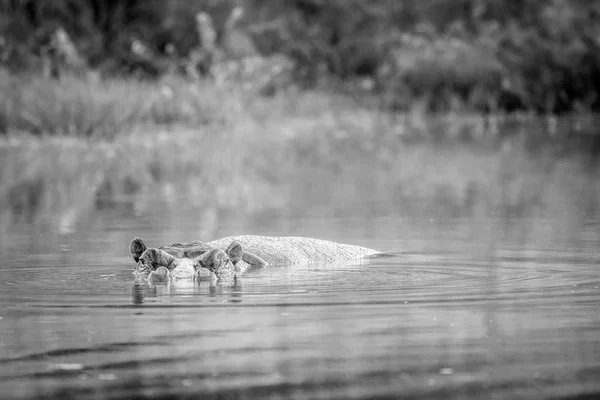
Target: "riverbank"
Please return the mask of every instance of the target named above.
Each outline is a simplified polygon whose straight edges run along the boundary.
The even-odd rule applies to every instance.
[[[326,208],[331,215],[342,209],[365,213],[364,207],[392,211],[415,199],[450,212],[473,212],[489,210],[523,213],[560,207],[562,197],[584,196],[595,206],[600,198],[596,177],[599,172],[592,147],[588,143],[594,124],[594,117],[563,118],[509,117],[456,114],[434,115],[417,112],[392,114],[365,107],[348,97],[320,91],[287,92],[264,98],[229,86],[193,85],[182,80],[164,81],[159,85],[140,81],[79,82],[52,82],[32,79],[22,92],[13,91],[3,101],[4,136],[0,136],[0,203],[2,227],[23,221],[61,227],[67,231],[87,220],[94,210],[128,204],[132,212],[143,213],[156,201],[197,210],[213,206],[225,212],[259,213],[267,211],[299,213]]]

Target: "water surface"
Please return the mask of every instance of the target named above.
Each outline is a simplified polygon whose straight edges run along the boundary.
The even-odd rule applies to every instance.
[[[145,148],[134,136],[102,144],[64,139],[16,142],[1,147],[5,185],[0,185],[0,393],[2,399],[254,398],[343,399],[377,398],[504,399],[591,399],[600,397],[600,199],[597,122],[584,133],[578,123],[563,118],[548,126],[534,121],[490,131],[454,129],[445,122],[431,131],[431,142],[413,141],[401,130],[356,126],[354,134],[313,128],[293,137],[282,135],[251,136],[242,127],[214,143],[196,132],[144,135]],[[308,236],[376,248],[385,254],[347,264],[276,267],[250,271],[233,286],[185,283],[166,285],[135,284],[127,244],[140,235],[151,246],[241,234]],[[154,150],[172,145],[179,157],[153,161]],[[211,143],[217,151],[199,160],[198,151]]]
[[[264,214],[250,218],[212,217],[214,223],[201,225],[189,217],[165,218],[164,210],[138,215],[125,205],[100,212],[87,227],[59,234],[26,224],[16,225],[0,246],[3,262],[0,271],[0,392],[3,398],[324,398],[592,398],[600,394],[600,252],[600,215],[587,212],[517,214],[506,212],[449,213],[409,206],[410,212],[388,210],[335,217],[308,212],[303,215]],[[386,250],[386,254],[351,264],[275,267],[250,272],[235,285],[134,285],[126,244],[133,236],[140,236],[153,245],[188,239],[209,239],[238,233],[314,236]]]

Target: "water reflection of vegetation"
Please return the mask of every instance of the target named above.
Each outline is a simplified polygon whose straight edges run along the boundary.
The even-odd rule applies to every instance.
[[[501,209],[519,213],[548,208],[554,211],[570,211],[565,208],[583,202],[596,210],[599,197],[598,166],[593,162],[598,143],[594,136],[582,134],[594,126],[593,118],[573,120],[452,116],[433,118],[418,114],[392,116],[355,105],[351,100],[313,91],[258,99],[231,94],[232,88],[207,87],[201,96],[198,88],[179,82],[165,82],[157,94],[153,85],[133,81],[107,90],[98,85],[73,92],[52,87],[52,96],[68,96],[48,104],[42,95],[50,84],[32,81],[31,92],[17,112],[4,114],[13,130],[56,132],[73,135],[34,136],[30,134],[9,134],[0,139],[0,199],[3,227],[23,219],[37,223],[49,222],[68,227],[78,223],[94,210],[112,205],[115,199],[126,197],[139,213],[156,198],[168,201],[175,207],[214,207],[248,213],[269,210],[328,209],[328,214],[370,208],[394,210],[406,206],[408,198],[426,199],[440,207],[461,212],[477,209]]]

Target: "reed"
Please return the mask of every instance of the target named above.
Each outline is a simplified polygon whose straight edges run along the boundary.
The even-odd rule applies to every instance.
[[[66,76],[57,81],[38,76],[14,76],[0,70],[0,131],[9,132],[26,132],[36,135],[45,134],[112,139],[118,134],[140,126],[167,126],[173,124],[201,125],[221,121],[231,109],[240,108],[235,102],[240,100],[242,96],[231,96],[229,91],[217,88],[210,84],[191,84],[186,80],[170,77],[154,82],[123,78],[101,79],[90,76],[86,77]]]

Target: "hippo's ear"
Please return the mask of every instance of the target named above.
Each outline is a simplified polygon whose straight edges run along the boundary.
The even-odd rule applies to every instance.
[[[138,262],[142,254],[147,248],[147,247],[141,238],[137,237],[131,241],[131,242],[129,246],[129,250],[132,257],[136,263]]]
[[[238,243],[234,241],[230,244],[226,250],[226,254],[229,256],[231,260],[234,265],[236,264],[242,259],[243,251],[241,244]]]

